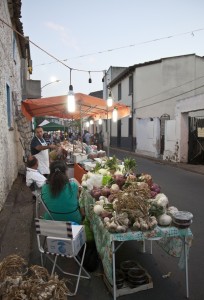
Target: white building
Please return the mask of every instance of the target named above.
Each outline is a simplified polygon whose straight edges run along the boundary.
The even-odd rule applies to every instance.
[[[191,112],[204,109],[204,103],[203,99],[204,87],[203,83],[204,73],[204,58],[193,54],[180,56],[164,58],[131,66],[127,68],[108,83],[115,101],[120,101],[131,107],[131,115],[115,123],[111,123],[111,136],[110,140],[111,146],[135,151],[142,154],[155,157],[162,157],[168,159],[179,161],[188,161],[188,130],[184,130],[188,124],[188,117]],[[188,107],[184,108],[188,101]],[[187,101],[186,99],[192,99]]]

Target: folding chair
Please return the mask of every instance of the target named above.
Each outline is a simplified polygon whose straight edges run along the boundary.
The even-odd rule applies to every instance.
[[[41,254],[45,255],[53,264],[51,275],[53,275],[56,267],[64,274],[77,277],[77,280],[74,292],[69,294],[69,296],[74,296],[77,292],[80,278],[90,279],[91,278],[87,271],[83,267],[84,258],[86,250],[86,246],[85,231],[83,225],[73,225],[69,222],[49,220],[45,220],[36,218],[35,223],[37,238],[38,248]],[[78,273],[76,274],[65,272],[57,263],[57,259],[61,256],[67,258],[73,258],[79,267]],[[77,256],[83,245],[84,247],[82,252],[82,256],[80,262]],[[81,275],[82,269],[86,276]],[[53,259],[49,256],[54,256],[54,259]]]
[[[36,199],[36,215],[35,213],[36,218],[42,218],[42,216],[46,211],[50,217],[51,220],[55,220],[54,219],[51,213],[46,205],[42,199],[41,194],[42,193],[39,193]]]

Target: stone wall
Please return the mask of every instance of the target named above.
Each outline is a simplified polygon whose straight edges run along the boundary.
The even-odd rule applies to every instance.
[[[0,44],[0,161],[1,165],[0,172],[0,212],[13,183],[17,176],[20,168],[25,167],[23,162],[24,150],[19,139],[21,137],[26,141],[26,145],[29,143],[31,135],[30,124],[21,114],[20,109],[20,104],[22,99],[21,84],[21,60],[22,54],[17,35],[14,41],[14,34],[12,29],[1,21],[0,24],[0,37],[1,35]],[[0,18],[11,26],[12,26],[7,0],[0,0]],[[7,108],[8,94],[10,95],[11,113],[11,122],[9,126],[8,122],[8,115]]]

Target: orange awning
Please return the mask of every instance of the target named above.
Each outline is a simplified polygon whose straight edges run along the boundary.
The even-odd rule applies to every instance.
[[[76,105],[76,111],[73,113],[69,113],[67,110],[67,95],[57,96],[44,98],[34,99],[29,99],[22,101],[21,105],[22,113],[27,119],[31,121],[33,117],[45,116],[49,116],[61,118],[66,119],[78,119],[82,118],[91,117],[96,120],[100,118],[105,119],[112,119],[112,112],[115,106],[118,110],[118,119],[128,116],[130,113],[130,107],[127,106],[118,102],[113,103],[113,106],[107,109],[106,100],[99,98],[80,93],[75,93]]]

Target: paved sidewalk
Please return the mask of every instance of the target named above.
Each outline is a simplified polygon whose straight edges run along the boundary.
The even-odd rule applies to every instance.
[[[15,181],[5,203],[3,209],[0,213],[0,246],[1,244],[0,253],[0,261],[8,255],[13,254],[18,254],[28,260],[30,255],[31,235],[31,227],[33,220],[34,208],[34,204],[31,191],[26,187],[25,180],[22,175],[19,175]]]

